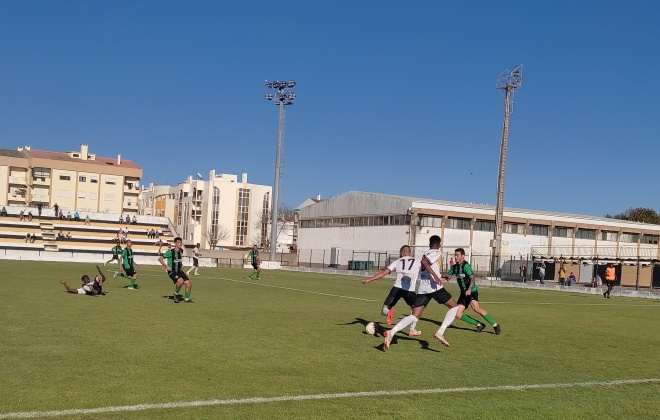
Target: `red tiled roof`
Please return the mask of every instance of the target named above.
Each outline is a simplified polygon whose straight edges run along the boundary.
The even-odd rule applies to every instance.
[[[132,161],[122,159],[120,164],[118,166],[116,158],[105,158],[96,156],[95,160],[85,160],[70,157],[67,153],[36,150],[25,150],[31,157],[39,158],[66,161],[81,163],[114,166],[125,168],[142,169]]]

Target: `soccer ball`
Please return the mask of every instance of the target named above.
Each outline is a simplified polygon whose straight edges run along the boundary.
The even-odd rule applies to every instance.
[[[366,334],[367,333],[371,335],[374,335],[376,331],[376,324],[373,322],[369,322],[365,327]]]

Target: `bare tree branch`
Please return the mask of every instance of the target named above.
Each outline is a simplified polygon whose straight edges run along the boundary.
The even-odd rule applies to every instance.
[[[221,224],[218,224],[215,230],[212,225],[207,226],[205,232],[206,241],[211,249],[216,248],[218,242],[228,239],[230,236],[230,231]]]

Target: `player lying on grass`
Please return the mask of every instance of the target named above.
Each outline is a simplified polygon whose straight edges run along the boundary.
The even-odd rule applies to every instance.
[[[416,259],[411,256],[411,248],[407,245],[400,247],[400,258],[391,263],[389,266],[372,277],[362,280],[363,285],[382,278],[390,274],[391,272],[396,271],[397,276],[391,289],[383,304],[382,315],[387,317],[387,325],[391,325],[394,312],[394,307],[402,297],[411,309],[415,303],[417,280],[421,267],[420,259]],[[418,336],[422,333],[415,329],[416,323],[411,323],[409,336]]]
[[[104,295],[102,288],[105,281],[105,277],[98,266],[96,266],[97,271],[97,275],[92,282],[88,275],[82,275],[82,286],[76,290],[72,288],[67,285],[66,281],[62,280],[60,282],[66,289],[68,293],[73,294],[89,295],[93,296],[100,295]]]
[[[445,279],[449,280],[452,275],[456,275],[458,284],[460,289],[460,295],[458,301],[458,311],[455,317],[461,320],[477,327],[477,332],[481,332],[485,326],[463,312],[470,307],[492,325],[497,336],[501,333],[501,328],[487,312],[479,306],[478,297],[478,289],[472,278],[473,272],[470,264],[465,259],[465,252],[463,248],[457,248],[454,255],[455,259],[455,263],[447,274],[442,276]]]

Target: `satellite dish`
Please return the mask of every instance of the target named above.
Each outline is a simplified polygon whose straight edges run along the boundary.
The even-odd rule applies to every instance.
[[[198,172],[199,173],[196,173],[197,178],[200,180],[204,179],[203,178],[202,174]]]

